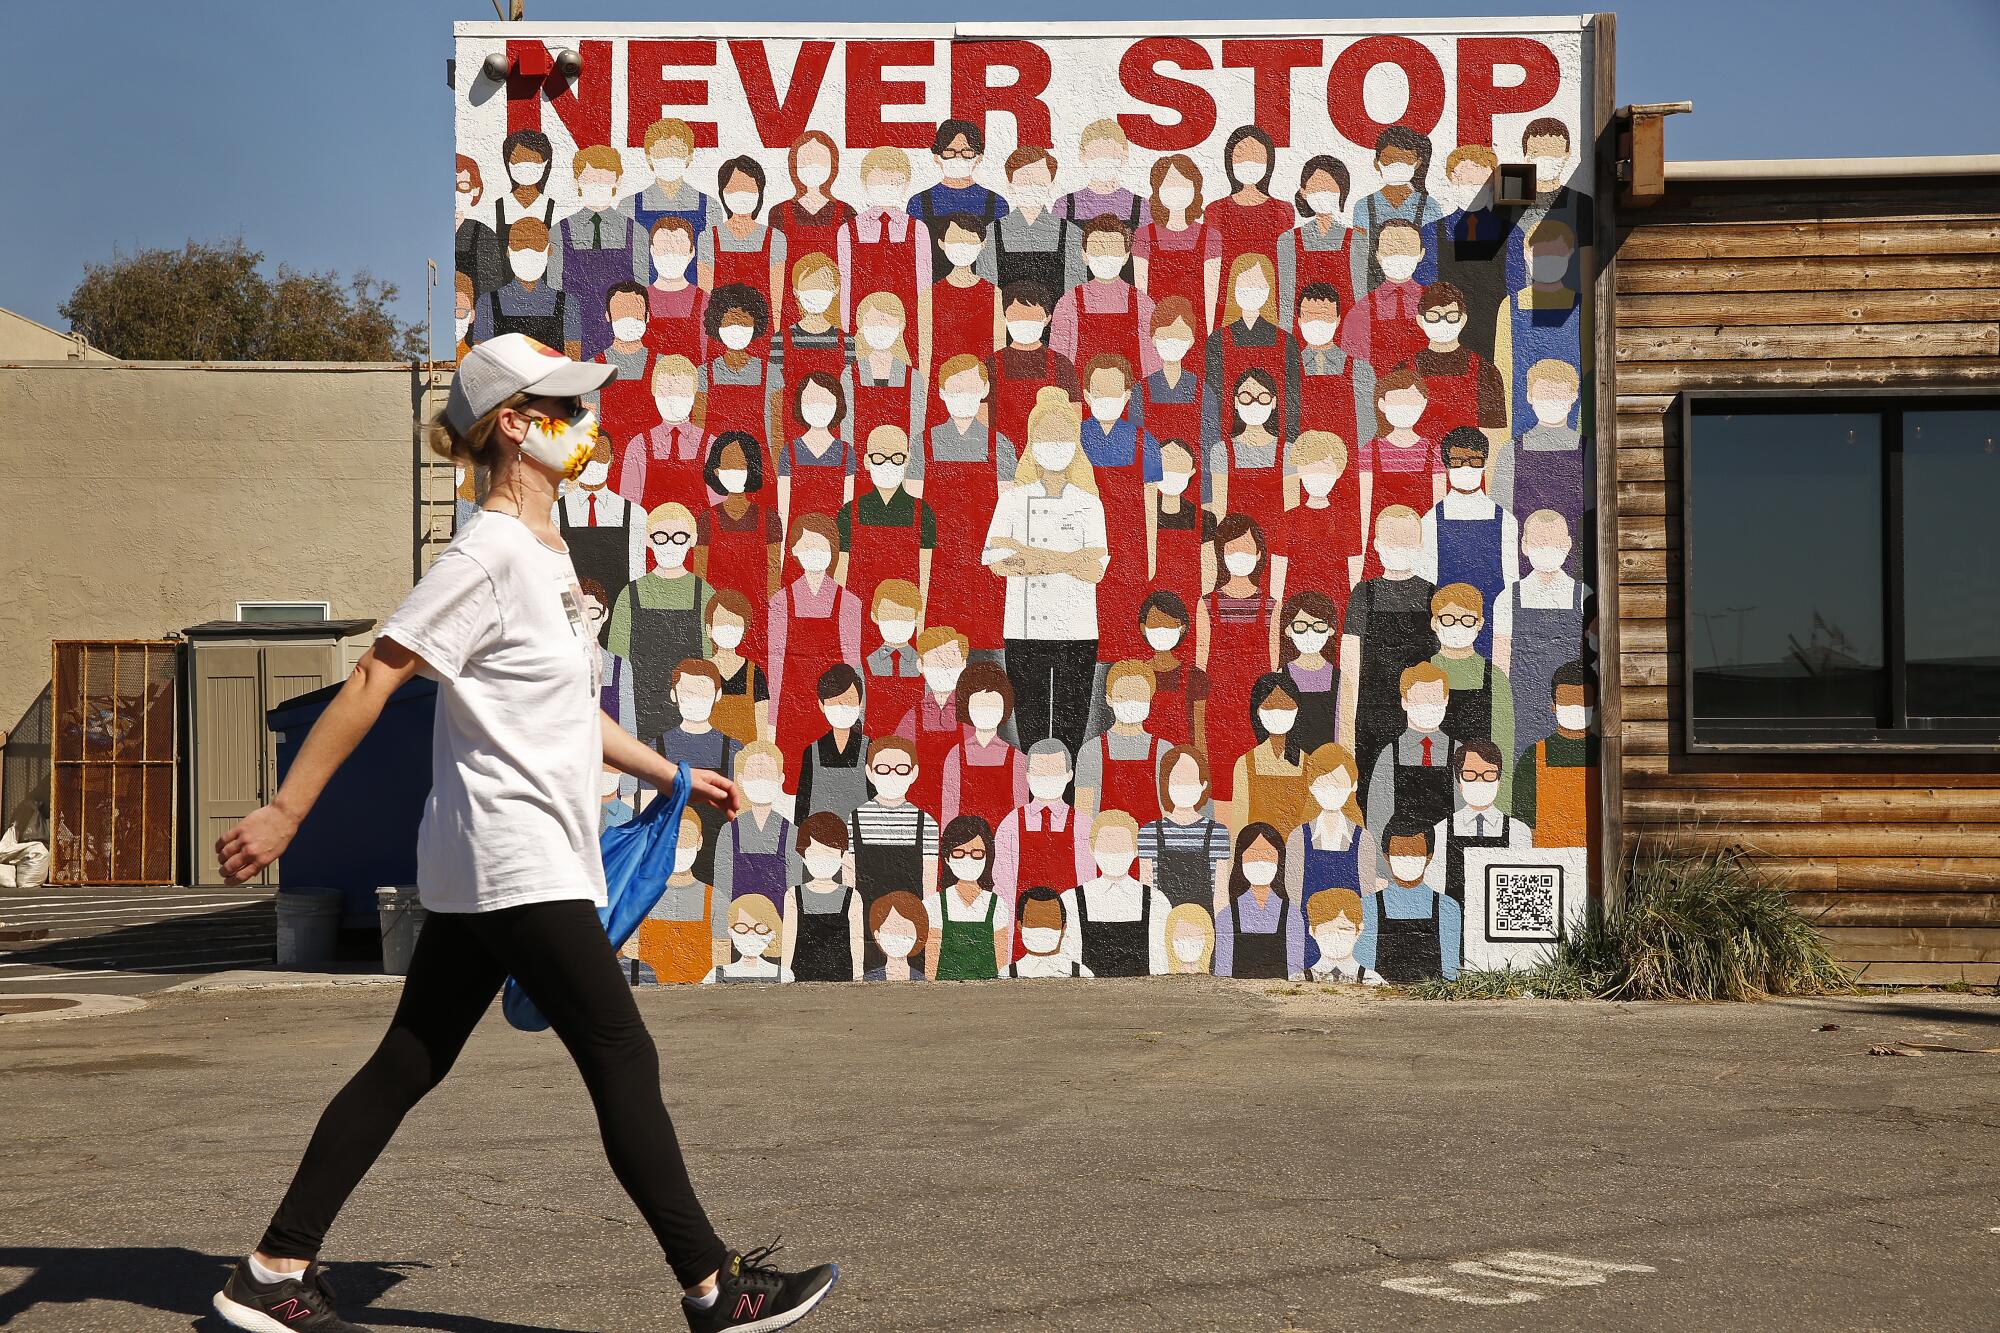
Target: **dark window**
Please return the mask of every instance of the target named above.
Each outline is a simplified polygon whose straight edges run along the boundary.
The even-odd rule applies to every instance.
[[[2000,744],[2000,526],[1993,497],[2000,493],[2000,397],[1942,393],[1894,399],[1853,395],[1686,395],[1684,639],[1692,746],[1989,748]]]

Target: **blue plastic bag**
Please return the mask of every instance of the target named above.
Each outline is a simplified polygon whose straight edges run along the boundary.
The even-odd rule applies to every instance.
[[[671,792],[661,794],[629,822],[606,829],[599,837],[608,901],[599,913],[614,950],[622,947],[664,894],[667,877],[672,873],[681,819],[692,787],[689,765],[681,763]],[[505,984],[502,1000],[503,1013],[510,1024],[523,1031],[543,1031],[552,1025],[516,980],[510,977]]]

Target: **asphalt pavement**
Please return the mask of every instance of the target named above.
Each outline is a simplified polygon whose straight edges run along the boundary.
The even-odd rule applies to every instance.
[[[1727,1006],[1413,1002],[1284,985],[1159,978],[1137,982],[671,988],[641,995],[663,1054],[667,1096],[705,1201],[724,1236],[745,1247],[783,1233],[788,1258],[840,1260],[846,1278],[811,1330],[1170,1330],[1525,1329],[2000,1329],[2000,1019],[1994,1000],[1940,995]],[[0,1021],[0,1324],[24,1330],[213,1329],[207,1297],[264,1224],[325,1101],[369,1051],[398,994],[395,984],[233,989],[224,981],[146,996],[140,1008],[65,1021]],[[678,1328],[675,1294],[654,1243],[605,1167],[585,1094],[553,1035],[514,1033],[493,1014],[347,1206],[326,1253],[350,1318],[367,1327],[477,1333]]]

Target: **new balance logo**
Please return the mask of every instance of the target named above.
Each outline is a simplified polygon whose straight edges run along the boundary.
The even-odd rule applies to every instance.
[[[282,1315],[288,1323],[298,1319],[311,1316],[313,1312],[310,1308],[305,1306],[296,1298],[288,1298],[286,1301],[270,1308],[267,1313],[273,1316]]]
[[[745,1293],[739,1296],[732,1318],[737,1320],[754,1319],[760,1315],[765,1298],[765,1293]]]

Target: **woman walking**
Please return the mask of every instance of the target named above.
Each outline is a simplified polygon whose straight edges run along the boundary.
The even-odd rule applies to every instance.
[[[611,368],[573,363],[520,334],[475,346],[460,363],[432,447],[492,477],[484,513],[453,540],[384,628],[308,739],[277,797],[223,836],[217,846],[225,878],[240,884],[280,857],[333,773],[368,732],[393,690],[420,670],[440,681],[431,794],[418,841],[418,886],[428,914],[392,1024],[375,1053],[329,1105],[269,1229],[213,1301],[217,1312],[235,1329],[344,1333],[316,1256],[338,1210],[386,1146],[403,1117],[444,1075],[509,975],[551,1021],[585,1079],[613,1170],[655,1234],[684,1292],[683,1311],[695,1331],[787,1328],[823,1300],[838,1275],[832,1264],[787,1274],[768,1262],[775,1246],[740,1254],[717,1237],[697,1200],[660,1094],[658,1058],[596,912],[607,898],[597,838],[596,782],[605,765],[666,789],[678,770],[615,724],[598,709],[598,661],[572,568],[549,517],[558,481],[587,460],[597,432],[579,398],[601,386]],[[732,814],[741,801],[728,779],[704,770],[693,774],[693,797]]]

